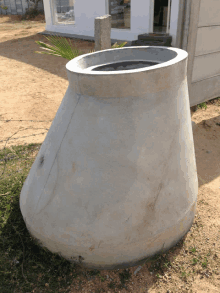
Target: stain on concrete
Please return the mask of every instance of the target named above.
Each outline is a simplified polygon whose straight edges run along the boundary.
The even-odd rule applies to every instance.
[[[43,166],[44,162],[44,155],[42,155],[39,160],[39,168]]]
[[[93,251],[95,248],[95,244],[94,244],[88,248],[90,249],[88,250]]]

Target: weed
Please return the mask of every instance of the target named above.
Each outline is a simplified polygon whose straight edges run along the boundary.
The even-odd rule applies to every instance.
[[[120,44],[119,45],[116,41],[116,43],[112,45],[112,48],[120,48],[124,47],[127,43],[128,42],[124,42]]]
[[[171,262],[169,261],[166,262],[166,260],[163,265],[165,268],[168,268],[172,266]]]
[[[202,262],[202,267],[205,268],[207,267],[207,258],[205,256],[205,260],[206,261]]]
[[[128,270],[124,269],[122,273],[119,273],[119,277],[122,285],[123,284],[126,283],[124,282],[130,279],[131,278],[131,274],[129,270],[128,268]]]
[[[162,278],[162,276],[161,275],[157,273],[156,276],[158,279]]]
[[[198,263],[198,259],[194,258],[193,257],[192,264],[195,265]]]
[[[185,281],[187,281],[187,277],[191,274],[190,273],[186,273],[186,271],[182,271],[181,274],[181,278]]]
[[[103,282],[107,279],[105,277],[100,274],[97,275],[100,277],[101,282]]]
[[[207,104],[204,102],[202,103],[198,105],[197,104],[197,108],[199,108],[204,109],[202,108],[207,109]]]
[[[164,268],[168,268],[172,266],[171,262],[168,259],[168,254],[163,254],[165,255],[159,254],[155,256],[151,259],[151,264],[149,270],[151,272],[156,271],[154,272],[163,273]]]
[[[193,254],[194,253],[197,251],[196,248],[197,247],[191,247],[190,250]]]

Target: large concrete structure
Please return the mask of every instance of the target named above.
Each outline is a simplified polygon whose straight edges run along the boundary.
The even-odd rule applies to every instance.
[[[41,243],[53,252],[59,253],[66,258],[91,268],[112,269],[134,265],[160,251],[165,251],[177,243],[190,228],[194,219],[198,187],[187,83],[187,52],[180,49],[159,47],[128,47],[130,48],[112,49],[80,56],[68,62],[66,66],[69,82],[69,86],[54,120],[21,191],[20,208],[28,229]]]

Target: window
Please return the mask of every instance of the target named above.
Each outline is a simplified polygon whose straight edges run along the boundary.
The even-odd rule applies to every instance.
[[[75,0],[53,0],[54,16],[54,20],[55,24],[73,24],[75,23],[74,4]]]
[[[112,17],[112,28],[125,29],[130,29],[130,4],[131,0],[109,0],[109,13]]]

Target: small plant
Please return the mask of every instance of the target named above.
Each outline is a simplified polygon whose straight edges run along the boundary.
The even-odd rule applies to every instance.
[[[35,42],[42,47],[39,48],[46,50],[46,52],[39,51],[35,51],[35,53],[42,54],[52,55],[55,56],[62,57],[68,60],[72,60],[73,59],[81,54],[79,50],[76,48],[72,46],[70,41],[68,42],[66,38],[62,37],[60,37],[57,35],[51,35],[50,37],[46,37],[47,40],[53,44],[53,46],[40,41],[35,41]],[[124,46],[128,43],[126,42],[122,42],[124,43],[118,44],[117,42],[111,47],[114,48],[120,48]],[[91,53],[96,52],[93,50],[89,52]]]
[[[78,49],[71,46],[70,40],[68,44],[68,42],[66,38],[57,36],[51,36],[45,38],[53,44],[53,46],[40,41],[35,41],[37,44],[41,46],[41,49],[45,49],[47,52],[34,51],[36,52],[34,53],[44,54],[62,57],[68,60],[71,60],[76,57],[80,55],[80,53]]]
[[[157,272],[156,277],[159,279],[163,277],[158,273]]]
[[[202,267],[205,268],[207,267],[207,258],[205,256],[205,260],[206,261],[202,262]]]
[[[200,104],[196,107],[203,109],[203,108],[206,109],[207,109],[207,106],[205,102],[204,102]]]
[[[101,282],[104,282],[106,280],[104,276],[102,276],[99,272],[98,276],[100,277]]]
[[[197,247],[194,247],[190,248],[190,250],[193,254],[194,253],[197,251],[196,248]]]
[[[120,48],[124,47],[127,43],[128,42],[124,42],[120,44],[119,44],[116,42],[113,46],[112,44],[112,48]]]
[[[198,259],[194,258],[193,257],[192,264],[195,265],[198,263]]]
[[[170,261],[166,262],[165,261],[163,265],[165,268],[169,268],[171,265],[172,267],[172,265]]]
[[[122,273],[119,273],[119,277],[120,277],[121,284],[122,284],[126,283],[124,282],[130,279],[131,278],[131,274],[130,271],[125,269]]]
[[[182,271],[181,274],[181,278],[185,281],[187,281],[187,277],[191,276],[190,275],[190,273],[186,273],[186,271]]]

